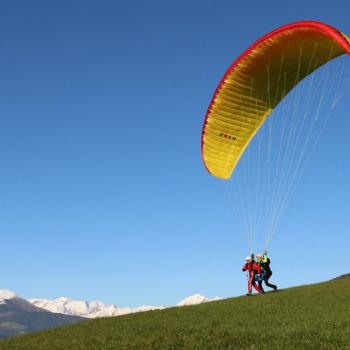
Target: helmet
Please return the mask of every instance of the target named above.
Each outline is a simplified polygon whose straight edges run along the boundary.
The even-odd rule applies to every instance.
[[[249,256],[247,256],[245,260],[246,261],[251,261],[251,257]]]

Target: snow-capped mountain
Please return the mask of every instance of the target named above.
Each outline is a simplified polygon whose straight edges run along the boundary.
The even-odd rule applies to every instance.
[[[0,338],[4,338],[29,332],[36,331],[43,329],[83,320],[82,317],[65,315],[57,313],[55,314],[43,309],[37,307],[24,299],[17,296],[14,292],[4,289],[0,289]]]
[[[85,301],[79,301],[69,298],[61,297],[53,300],[43,299],[29,299],[28,301],[34,305],[41,308],[54,313],[62,313],[68,315],[74,315],[89,318],[105,317],[114,316],[118,316],[127,314],[132,313],[161,309],[164,307],[148,306],[143,306],[135,308],[121,308],[115,305],[111,304],[106,304],[100,301],[93,301],[89,302]]]
[[[13,292],[9,290],[5,289],[0,289],[0,305],[6,303],[6,299],[7,300],[18,298],[18,296]]]
[[[6,305],[10,301],[14,300],[29,311],[48,311],[52,313],[88,318],[92,318],[116,316],[139,312],[143,312],[153,310],[157,310],[167,308],[164,306],[149,306],[149,305],[132,308],[126,307],[119,307],[113,304],[107,304],[100,301],[80,301],[65,297],[60,297],[53,300],[36,298],[25,300],[17,296],[17,294],[9,290],[4,289],[0,289],[0,305]],[[174,306],[183,306],[199,304],[221,299],[217,297],[209,299],[199,294],[194,294],[182,300]]]
[[[194,294],[182,300],[178,303],[175,305],[179,307],[182,306],[195,305],[218,300],[222,299],[218,297],[211,298],[207,298],[200,294]]]
[[[167,307],[161,306],[143,306],[132,308],[127,307],[123,308],[117,306],[113,304],[106,304],[100,301],[93,301],[89,302],[85,301],[79,301],[65,297],[61,297],[53,300],[43,299],[29,299],[28,301],[34,305],[41,308],[54,313],[60,313],[68,315],[72,315],[89,318],[107,317],[114,316],[118,316],[132,313],[163,309]],[[194,305],[221,299],[217,297],[210,299],[199,294],[195,294],[180,301],[176,306],[181,306]]]

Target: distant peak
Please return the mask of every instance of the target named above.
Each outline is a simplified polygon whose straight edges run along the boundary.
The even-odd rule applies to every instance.
[[[217,297],[209,299],[200,294],[194,294],[180,301],[176,306],[183,306],[194,305],[208,302],[222,299]]]
[[[9,290],[5,289],[0,289],[0,299],[4,300],[16,298],[18,297],[15,293]]]

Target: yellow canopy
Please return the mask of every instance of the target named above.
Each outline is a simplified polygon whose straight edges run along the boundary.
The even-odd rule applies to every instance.
[[[346,53],[350,54],[350,38],[331,27],[320,22],[304,21],[287,25],[277,29],[260,38],[236,59],[225,73],[211,100],[205,119],[202,131],[202,157],[207,170],[214,176],[225,179],[230,177],[241,156],[251,140],[277,104],[304,78],[321,66],[336,57]]]

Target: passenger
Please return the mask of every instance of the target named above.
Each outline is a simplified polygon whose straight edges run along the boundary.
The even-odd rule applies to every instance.
[[[253,254],[251,258],[249,255],[246,259],[246,263],[243,267],[242,271],[248,271],[249,275],[248,276],[248,291],[247,295],[249,296],[252,295],[252,286],[260,293],[264,293],[264,292],[255,282],[255,277],[256,275],[260,275],[261,271],[261,269],[258,264],[254,262],[253,256]]]
[[[273,290],[277,290],[277,286],[273,284],[269,283],[269,280],[272,275],[272,272],[270,266],[270,260],[267,255],[267,251],[265,251],[263,257],[259,252],[257,255],[257,263],[261,269],[262,271],[261,277],[258,282],[260,288],[263,289],[262,286],[262,281],[264,281],[266,286],[275,289]]]

